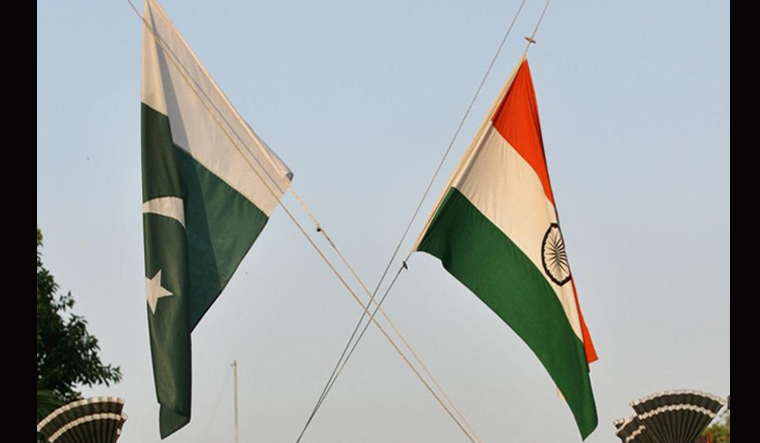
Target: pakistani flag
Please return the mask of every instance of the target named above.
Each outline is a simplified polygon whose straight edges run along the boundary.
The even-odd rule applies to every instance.
[[[588,363],[597,358],[580,310],[570,269],[547,170],[535,94],[527,60],[521,60],[454,173],[415,248],[439,258],[446,269],[485,303],[522,338],[540,359],[569,405],[584,439],[596,428],[598,422]]]
[[[142,59],[142,143],[144,243],[148,317],[155,383],[160,410],[160,430],[162,438],[168,436],[188,423],[191,415],[191,332],[220,294],[243,258],[262,230],[290,182],[292,175],[284,163],[257,137],[232,106],[155,0],[145,0]]]

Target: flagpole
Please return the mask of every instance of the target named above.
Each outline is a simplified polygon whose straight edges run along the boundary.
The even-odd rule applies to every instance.
[[[233,369],[234,391],[234,443],[239,443],[238,435],[239,437],[238,422],[238,382],[237,371],[238,365],[236,359],[231,365]]]

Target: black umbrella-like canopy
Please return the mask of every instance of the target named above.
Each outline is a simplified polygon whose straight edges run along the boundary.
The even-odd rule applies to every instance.
[[[615,420],[614,424],[617,430],[616,435],[625,443],[692,443],[705,430],[725,404],[724,400],[711,394],[691,390],[663,391],[632,402],[631,406],[638,415],[625,419]]]
[[[96,397],[82,400],[67,404],[50,414],[37,425],[37,431],[48,441],[52,443],[115,443],[120,436],[122,427],[127,417],[122,411],[125,400],[115,397]]]

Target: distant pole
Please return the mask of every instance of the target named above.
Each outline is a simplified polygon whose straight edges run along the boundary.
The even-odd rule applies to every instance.
[[[238,382],[237,371],[238,365],[236,359],[232,364],[233,369],[234,389],[234,443],[239,443],[239,439],[238,422]]]

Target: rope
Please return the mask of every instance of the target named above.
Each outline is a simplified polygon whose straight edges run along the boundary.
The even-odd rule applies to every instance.
[[[298,200],[303,203],[304,210],[309,212],[310,216],[315,222],[318,232],[321,233],[365,292],[370,298],[366,306],[364,306],[362,315],[339,359],[323,391],[299,436],[296,442],[300,442],[316,414],[340,374],[369,326],[375,319],[376,314],[379,310],[383,317],[402,341],[404,345],[421,367],[428,377],[435,385],[467,429],[467,430],[478,442],[482,442],[464,416],[455,405],[451,399],[432,374],[408,341],[391,319],[380,306],[390,292],[391,289],[406,266],[402,266],[399,270],[379,303],[374,299],[379,286],[371,293],[364,282],[359,276],[325,230],[321,228],[314,215],[305,207],[305,203],[295,194]],[[369,308],[373,303],[377,306],[370,316],[370,320],[366,322],[364,328],[348,354],[347,351],[368,312]]]
[[[310,244],[358,304],[363,307],[365,314],[369,314],[369,309],[365,307],[357,295],[320,248],[279,198],[284,190],[278,188],[279,193],[275,192],[254,166],[239,145],[235,141],[229,131],[222,123],[223,120],[235,136],[242,142],[242,138],[230,127],[228,122],[222,117],[215,115],[211,108],[220,114],[219,110],[212,104],[207,103],[210,99],[194,79],[188,77],[187,70],[162,38],[158,36],[148,22],[139,12],[131,0],[126,0],[157,42],[171,55],[168,59],[176,68],[185,81],[190,85],[193,92],[200,99],[201,103],[235,148],[243,157],[251,169],[262,182],[268,191],[277,198],[279,205]],[[383,327],[375,318],[371,317],[372,320],[418,378],[444,409],[470,441],[477,443],[437,394],[430,386]],[[299,202],[316,225],[318,230],[329,239],[320,226],[317,220],[294,191],[293,187],[289,186]],[[239,115],[235,112],[258,146],[262,151],[266,152],[248,126]],[[258,159],[254,157],[253,159],[275,185],[279,184],[262,165]],[[208,73],[204,70],[222,97],[226,98]],[[330,239],[329,241],[332,247],[339,253],[338,249]],[[349,265],[341,253],[340,256],[346,265]],[[352,274],[358,279],[357,275],[351,267]],[[227,99],[229,107],[234,109]],[[206,100],[201,97],[201,93],[205,96]],[[251,154],[246,145],[246,150]],[[200,93],[195,87],[201,90]],[[199,66],[203,66],[198,62]]]
[[[523,57],[524,58],[526,57],[529,50],[536,42],[535,37],[540,26],[543,20],[545,15],[552,0],[547,0],[547,1],[538,20],[530,37],[525,37],[528,43],[524,52]]]
[[[449,144],[419,202],[388,264],[380,282],[384,280],[391,265],[408,234],[420,210],[452,149],[463,127],[493,68],[525,5],[528,0],[522,0],[486,71],[457,128]],[[407,257],[405,261],[411,256],[411,252]]]
[[[384,281],[419,212],[453,147],[476,101],[496,62],[522,11],[527,0],[522,0],[483,77],[440,161],[393,253],[375,289],[372,293],[365,309],[361,316],[324,388],[297,441],[299,443],[324,400],[364,335],[369,325],[379,310],[398,334],[434,383],[441,391],[460,417],[464,418],[454,405],[424,364],[384,312],[381,307],[402,270],[406,269],[406,263],[411,255],[411,251],[378,304],[375,300],[377,292]],[[352,348],[352,343],[363,322],[368,308],[375,302],[376,307]],[[467,427],[476,435],[468,423]]]
[[[346,354],[348,347],[344,349],[343,354],[346,358],[341,362],[340,360],[335,368],[326,388],[323,392],[322,396],[319,401],[317,409],[319,408],[333,386],[335,382],[355,350],[359,342],[368,328],[370,322],[368,321],[362,331],[357,340],[353,345],[348,353]],[[377,304],[371,316],[375,316],[380,308],[380,304],[384,301],[389,291],[389,289]],[[401,273],[402,267],[397,273],[391,283],[390,288],[394,285]],[[390,322],[393,329],[398,333],[398,331],[394,324]],[[364,317],[363,315],[362,317],[358,326],[360,326]],[[354,332],[358,332],[358,327],[356,328]],[[409,347],[405,339],[404,343]],[[413,355],[417,356],[414,352]]]

